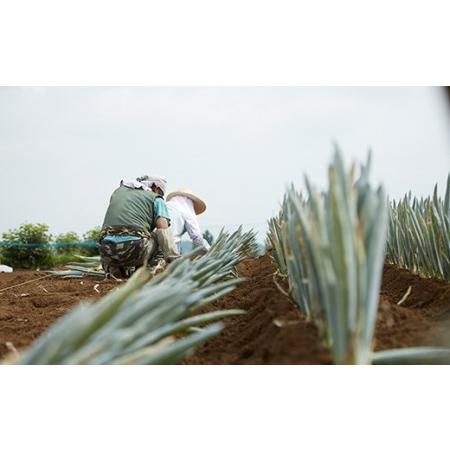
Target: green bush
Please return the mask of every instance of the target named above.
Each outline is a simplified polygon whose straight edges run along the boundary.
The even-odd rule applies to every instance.
[[[101,230],[101,227],[96,227],[92,229],[83,234],[83,242],[86,244],[96,244],[99,238]],[[97,247],[85,247],[82,252],[84,255],[91,256],[95,256],[99,255],[99,251]]]
[[[78,253],[80,252],[80,247],[77,245],[68,245],[74,243],[79,243],[80,239],[76,232],[68,232],[64,233],[58,235],[55,240],[56,244],[61,244],[56,246],[55,253],[58,255],[64,255]]]
[[[1,253],[2,263],[10,266],[14,268],[23,268],[27,269],[36,268],[47,268],[52,266],[52,252],[49,246],[42,247],[41,245],[49,244],[51,240],[51,236],[49,233],[49,227],[45,224],[22,224],[19,228],[2,234],[3,241],[9,245],[1,247]]]

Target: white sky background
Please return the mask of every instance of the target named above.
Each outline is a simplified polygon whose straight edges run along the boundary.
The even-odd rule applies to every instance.
[[[417,196],[430,194],[436,181],[443,188],[450,166],[450,123],[449,106],[440,88],[400,88],[295,87],[265,88],[113,88],[109,87],[0,88],[0,233],[26,222],[43,222],[49,224],[52,234],[73,230],[81,234],[88,229],[101,224],[111,194],[121,179],[154,173],[166,175],[170,191],[186,185],[206,200],[209,209],[200,218],[201,224],[216,234],[222,225],[234,227],[243,222],[263,232],[267,218],[276,213],[286,185],[292,181],[300,188],[305,172],[318,186],[325,186],[327,165],[332,155],[332,141],[340,144],[347,162],[352,158],[365,159],[368,146],[374,150],[373,179],[384,183],[391,197],[398,197],[411,189]]]

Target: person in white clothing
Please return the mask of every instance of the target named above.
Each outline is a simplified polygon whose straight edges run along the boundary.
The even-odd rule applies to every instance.
[[[204,239],[201,230],[197,217],[206,210],[206,206],[205,202],[195,195],[188,188],[183,188],[169,194],[166,201],[169,211],[171,222],[171,227],[175,243],[179,249],[182,236],[187,233],[192,241],[194,248],[201,247],[206,252],[210,247],[209,243]]]

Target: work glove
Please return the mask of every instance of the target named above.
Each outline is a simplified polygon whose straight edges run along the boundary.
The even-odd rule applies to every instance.
[[[171,262],[176,259],[180,257],[180,255],[174,241],[172,232],[169,227],[164,229],[158,229],[154,230],[153,234],[158,244],[159,249],[162,253],[164,258],[167,262]]]

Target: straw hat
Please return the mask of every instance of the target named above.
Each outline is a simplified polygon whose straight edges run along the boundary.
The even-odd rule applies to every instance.
[[[188,198],[192,200],[194,205],[194,210],[197,216],[201,214],[206,210],[206,206],[205,202],[195,195],[193,193],[190,189],[186,188],[180,188],[180,189],[176,191],[171,193],[168,195],[166,200],[169,201],[174,197],[177,196],[183,196]]]

